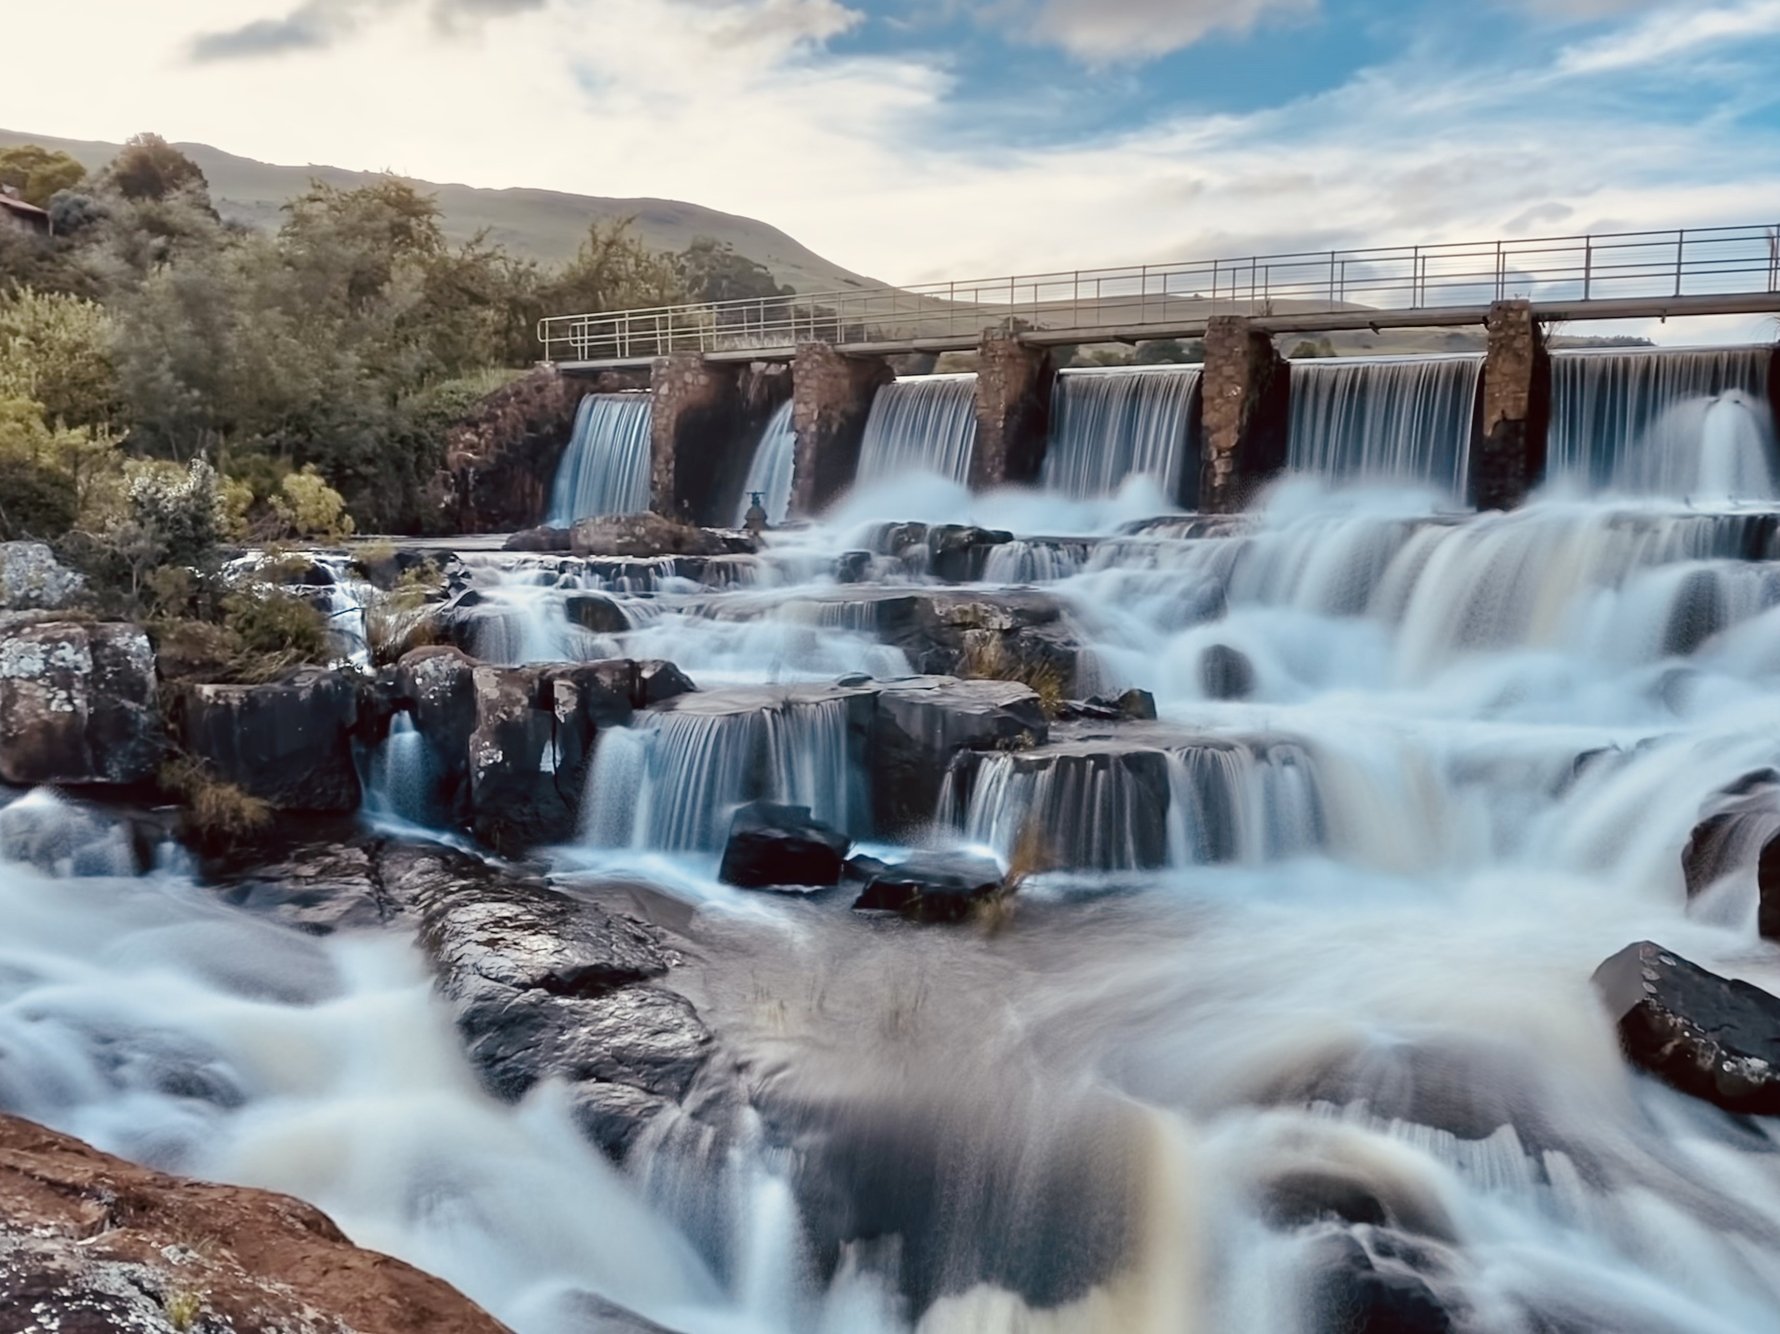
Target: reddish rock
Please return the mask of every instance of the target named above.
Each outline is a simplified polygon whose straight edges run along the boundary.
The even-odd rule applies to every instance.
[[[444,1282],[390,1257],[356,1247],[325,1214],[293,1198],[258,1190],[201,1183],[140,1168],[22,1119],[0,1116],[0,1329],[81,1331],[219,1329],[323,1334],[347,1328],[360,1334],[504,1334],[505,1327]],[[26,1318],[24,1325],[9,1322],[7,1312]]]

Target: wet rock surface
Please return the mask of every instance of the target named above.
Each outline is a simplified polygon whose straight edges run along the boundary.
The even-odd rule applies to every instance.
[[[0,629],[0,747],[0,780],[19,785],[52,784],[131,786],[148,781],[157,770],[165,747],[158,705],[155,660],[148,636],[136,625],[52,622]]]
[[[504,1327],[444,1282],[387,1256],[357,1248],[321,1211],[289,1197],[250,1189],[205,1184],[140,1168],[21,1119],[0,1116],[0,1331],[60,1331],[64,1334],[168,1334],[199,1330],[281,1331],[296,1334],[504,1334]]]
[[[1733,1112],[1764,1116],[1780,1115],[1780,998],[1746,982],[1720,977],[1653,943],[1645,941],[1628,947],[1598,968],[1594,982],[1615,1022],[1628,1059],[1683,1091]]]
[[[343,673],[311,668],[298,670],[281,682],[262,685],[191,685],[180,690],[176,712],[178,737],[185,751],[203,762],[212,774],[284,812],[345,813],[357,809],[362,794],[353,748],[353,735],[358,723],[358,686]]]
[[[953,757],[961,751],[1027,748],[1047,739],[1049,726],[1036,692],[1021,683],[997,681],[966,681],[945,677],[924,677],[885,684],[879,693],[870,741],[874,813],[879,834],[890,834],[916,827],[930,820]]]
[[[873,874],[852,907],[859,912],[893,912],[913,921],[925,924],[957,923],[967,920],[979,909],[1003,893],[1003,877],[999,867],[991,860],[967,854],[923,851]]]
[[[851,839],[813,819],[809,808],[755,801],[738,810],[733,820],[720,867],[719,879],[740,888],[764,889],[778,887],[831,887],[840,884]]]
[[[755,548],[754,540],[745,533],[701,528],[648,512],[636,514],[597,517],[578,520],[570,530],[570,549],[578,557],[623,558],[652,558],[664,556],[712,556],[751,553]]]

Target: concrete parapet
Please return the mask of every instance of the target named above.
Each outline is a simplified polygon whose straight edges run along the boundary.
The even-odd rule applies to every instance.
[[[1048,349],[1028,347],[1014,337],[992,332],[985,334],[979,349],[976,410],[977,432],[970,474],[970,486],[978,491],[1011,483],[1032,484],[1039,480],[1048,443],[1052,392],[1055,373],[1054,360]]]
[[[1269,336],[1252,328],[1245,316],[1215,316],[1208,322],[1202,389],[1204,447],[1197,508],[1208,513],[1235,513],[1247,503],[1259,485],[1283,469],[1286,464],[1290,418],[1290,366],[1278,355]]]
[[[1471,496],[1479,509],[1509,509],[1520,505],[1545,474],[1551,400],[1551,366],[1542,331],[1528,301],[1501,301],[1492,306],[1487,320],[1488,348],[1483,375],[1481,420],[1471,466]]]
[[[878,389],[895,378],[889,364],[881,358],[845,356],[827,344],[809,343],[798,346],[793,363],[793,416],[796,444],[791,514],[806,517],[820,512],[855,480],[866,423]]]

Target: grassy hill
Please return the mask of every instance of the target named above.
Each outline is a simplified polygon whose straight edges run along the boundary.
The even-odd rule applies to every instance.
[[[778,280],[805,292],[842,290],[882,285],[827,261],[780,230],[759,221],[675,200],[590,197],[540,189],[485,189],[461,185],[416,182],[439,199],[448,235],[462,241],[485,229],[492,239],[516,253],[555,264],[573,256],[591,221],[633,216],[638,236],[653,249],[678,251],[702,234],[731,243],[738,252],[766,266]],[[223,216],[262,226],[276,226],[282,204],[305,190],[312,178],[348,189],[368,182],[372,175],[328,166],[282,166],[240,157],[203,144],[183,143],[176,145],[199,165],[210,183],[213,199]],[[91,170],[111,160],[121,145],[0,130],[0,148],[31,142],[70,154]]]

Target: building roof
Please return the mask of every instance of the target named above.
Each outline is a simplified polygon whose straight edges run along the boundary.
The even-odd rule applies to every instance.
[[[47,230],[50,222],[49,213],[45,210],[0,190],[0,209],[10,213],[31,225]]]

